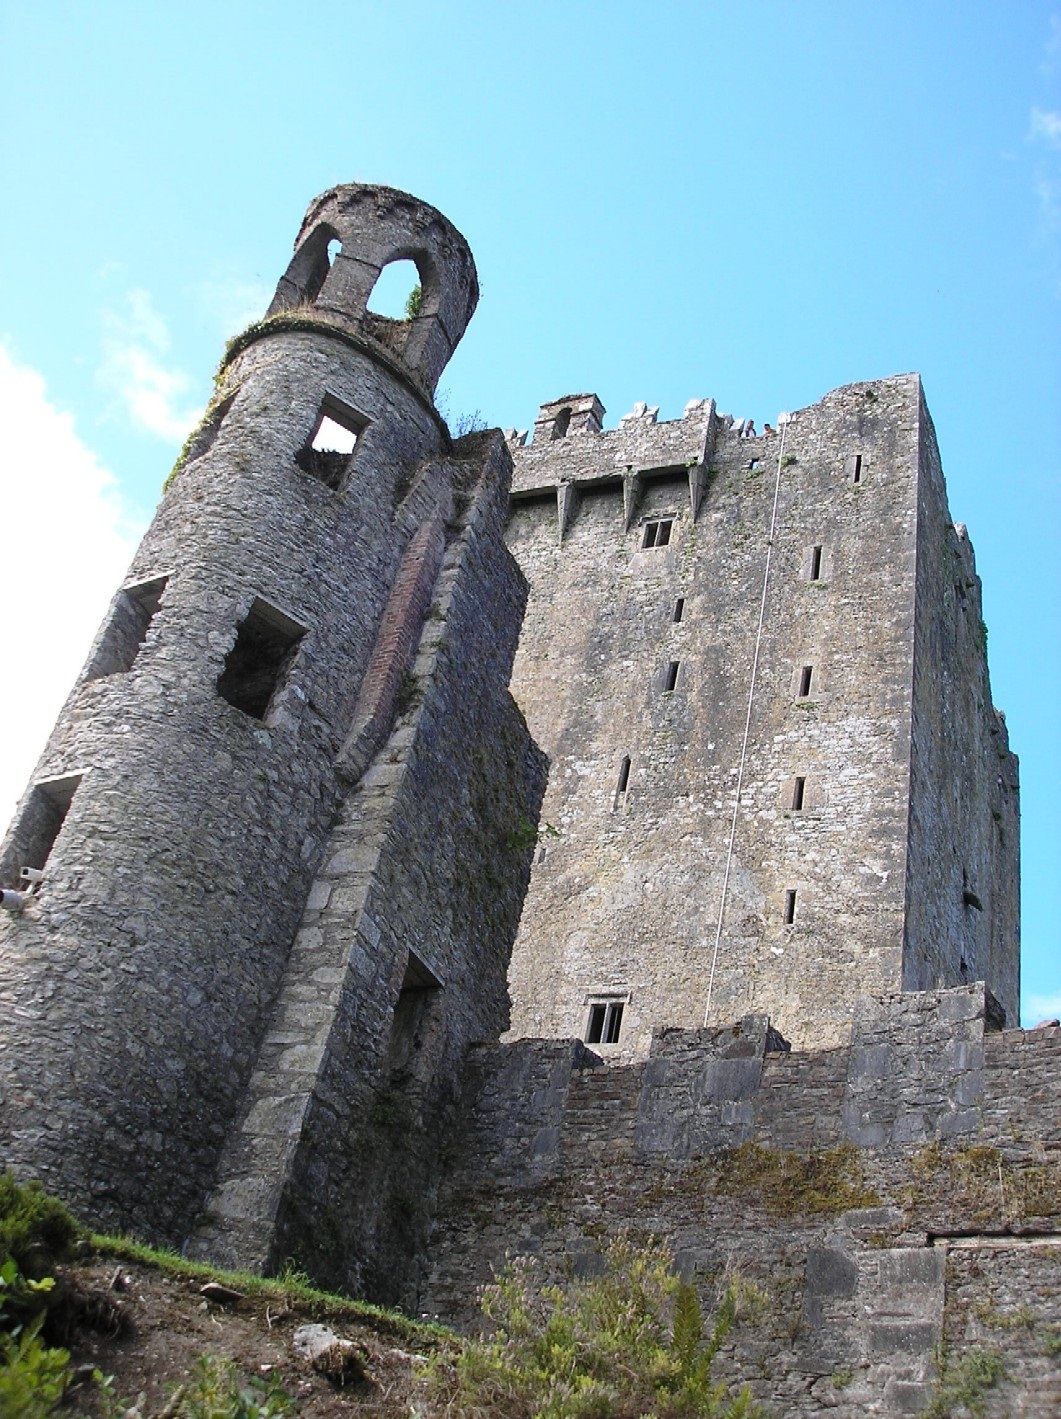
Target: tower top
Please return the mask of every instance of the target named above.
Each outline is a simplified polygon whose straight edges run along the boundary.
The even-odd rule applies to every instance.
[[[351,184],[332,188],[311,202],[299,232],[292,260],[279,283],[267,316],[302,309],[333,324],[367,335],[387,348],[431,394],[468,324],[479,299],[477,275],[470,248],[456,228],[433,207],[405,193],[384,186]],[[407,320],[389,319],[366,309],[383,267],[400,260],[412,260],[419,274],[420,301],[417,313]]]

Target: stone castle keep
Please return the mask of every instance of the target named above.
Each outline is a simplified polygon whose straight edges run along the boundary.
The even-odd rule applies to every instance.
[[[617,1229],[664,1237],[706,1292],[736,1264],[773,1297],[757,1333],[723,1362],[760,1364],[756,1391],[787,1413],[920,1413],[939,1381],[940,1357],[1000,1347],[1025,1414],[1055,1413],[1061,1288],[1061,1030],[1019,1031],[1019,816],[1016,760],[990,695],[979,583],[964,528],[951,522],[931,420],[916,375],[847,386],[757,432],[699,398],[668,423],[641,404],[608,431],[596,395],[571,395],[542,406],[532,436],[494,430],[453,438],[432,402],[436,383],[476,307],[478,281],[466,241],[434,208],[384,187],[347,186],[312,203],[267,316],[229,344],[207,414],[185,450],[0,848],[0,1147],[6,1163],[43,1181],[89,1219],[226,1263],[273,1268],[292,1256],[322,1282],[462,1323],[505,1252],[533,1252],[548,1271],[592,1271],[603,1240]],[[367,309],[380,270],[401,258],[416,262],[422,299],[411,318],[391,321]],[[805,1181],[779,1213],[768,1186],[777,1173]],[[1007,1324],[1018,1299],[1034,1319]]]

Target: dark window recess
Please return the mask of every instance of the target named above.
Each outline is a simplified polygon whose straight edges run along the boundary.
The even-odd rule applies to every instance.
[[[680,666],[680,662],[676,661],[670,661],[666,668],[663,688],[665,693],[675,691]]]
[[[236,708],[257,719],[264,719],[272,698],[284,679],[294,658],[298,642],[304,632],[303,628],[260,599],[256,599],[246,617],[239,625],[236,640],[226,659],[224,668],[216,683],[219,694]]]
[[[27,887],[28,874],[23,876],[23,868],[35,873],[44,869],[67,816],[81,778],[79,774],[44,781],[34,786],[24,810],[11,835],[11,850],[7,856],[8,867],[3,875],[22,888]]]
[[[790,925],[794,923],[796,904],[796,898],[797,894],[795,889],[788,889],[785,893],[783,917],[783,924]]]
[[[86,671],[86,680],[93,680],[119,673],[126,673],[131,669],[146,638],[151,622],[158,611],[168,578],[163,576],[120,590],[114,604],[110,618],[95,654]]]
[[[798,698],[807,698],[811,693],[813,666],[804,666],[801,671],[799,685]]]
[[[665,519],[645,523],[642,547],[643,549],[667,546],[670,540],[673,519]]]
[[[564,407],[557,414],[554,420],[550,436],[552,440],[561,439],[567,435],[573,411],[568,407]]]
[[[757,458],[752,458],[747,464],[747,471],[757,471],[760,467],[760,460]]]
[[[967,870],[963,868],[963,882],[962,899],[965,906],[971,907],[979,911],[983,911],[983,905],[979,896],[972,888],[969,883]]]
[[[862,467],[862,454],[857,454],[852,457],[851,463],[852,477],[852,482],[856,484],[861,483]]]
[[[629,756],[624,756],[620,766],[617,788],[617,792],[620,794],[626,793],[628,787],[631,764],[631,760]]]
[[[410,953],[394,1013],[386,1061],[386,1074],[390,1087],[401,1087],[415,1081],[421,1050],[432,1033],[436,1021],[440,984],[433,974],[414,954]]]
[[[810,574],[809,578],[812,582],[821,580],[822,560],[823,547],[819,545],[812,548],[811,552],[810,569]]]
[[[365,426],[363,421],[351,409],[329,395],[322,403],[312,436],[306,446],[295,455],[295,462],[302,470],[334,491],[340,490],[352,455]]]
[[[615,1044],[619,1040],[624,1004],[620,1001],[604,1001],[591,1003],[586,1036],[586,1042],[592,1044]]]
[[[679,623],[683,620],[685,604],[685,598],[678,598],[675,602],[672,619],[674,623]]]
[[[800,811],[804,808],[804,803],[806,780],[805,776],[797,776],[794,781],[791,807],[795,811]]]

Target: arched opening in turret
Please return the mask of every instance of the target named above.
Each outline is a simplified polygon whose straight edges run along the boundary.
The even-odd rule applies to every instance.
[[[410,320],[420,314],[423,301],[423,287],[420,270],[410,257],[393,260],[384,266],[371,292],[367,308],[370,313],[397,321]]]
[[[558,412],[554,422],[551,437],[554,440],[562,438],[566,436],[569,428],[572,412],[571,407],[565,407]]]
[[[280,282],[267,314],[271,314],[314,303],[319,295],[331,269],[342,250],[342,243],[335,229],[326,223],[320,223],[300,245]]]

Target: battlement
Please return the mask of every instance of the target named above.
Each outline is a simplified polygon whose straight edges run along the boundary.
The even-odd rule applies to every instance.
[[[999,1031],[997,1008],[982,983],[947,991],[899,993],[860,1002],[847,1044],[829,1049],[785,1052],[764,1015],[709,1029],[658,1031],[646,1061],[610,1068],[579,1040],[531,1040],[473,1050],[451,1167],[443,1184],[423,1311],[472,1321],[477,1290],[509,1256],[533,1256],[545,1278],[594,1274],[603,1242],[621,1230],[636,1239],[667,1238],[683,1274],[712,1298],[720,1276],[735,1271],[764,1288],[764,1311],[747,1340],[724,1352],[722,1363],[786,1415],[817,1414],[831,1402],[830,1375],[846,1372],[852,1414],[920,1413],[931,1397],[938,1347],[945,1338],[954,1351],[1000,1343],[981,1318],[997,1312],[1000,1328],[1020,1300],[1039,1344],[1008,1345],[1007,1362],[1029,1415],[1051,1415],[1053,1398],[1041,1341],[1057,1321],[1061,1168],[1061,1029]]]

